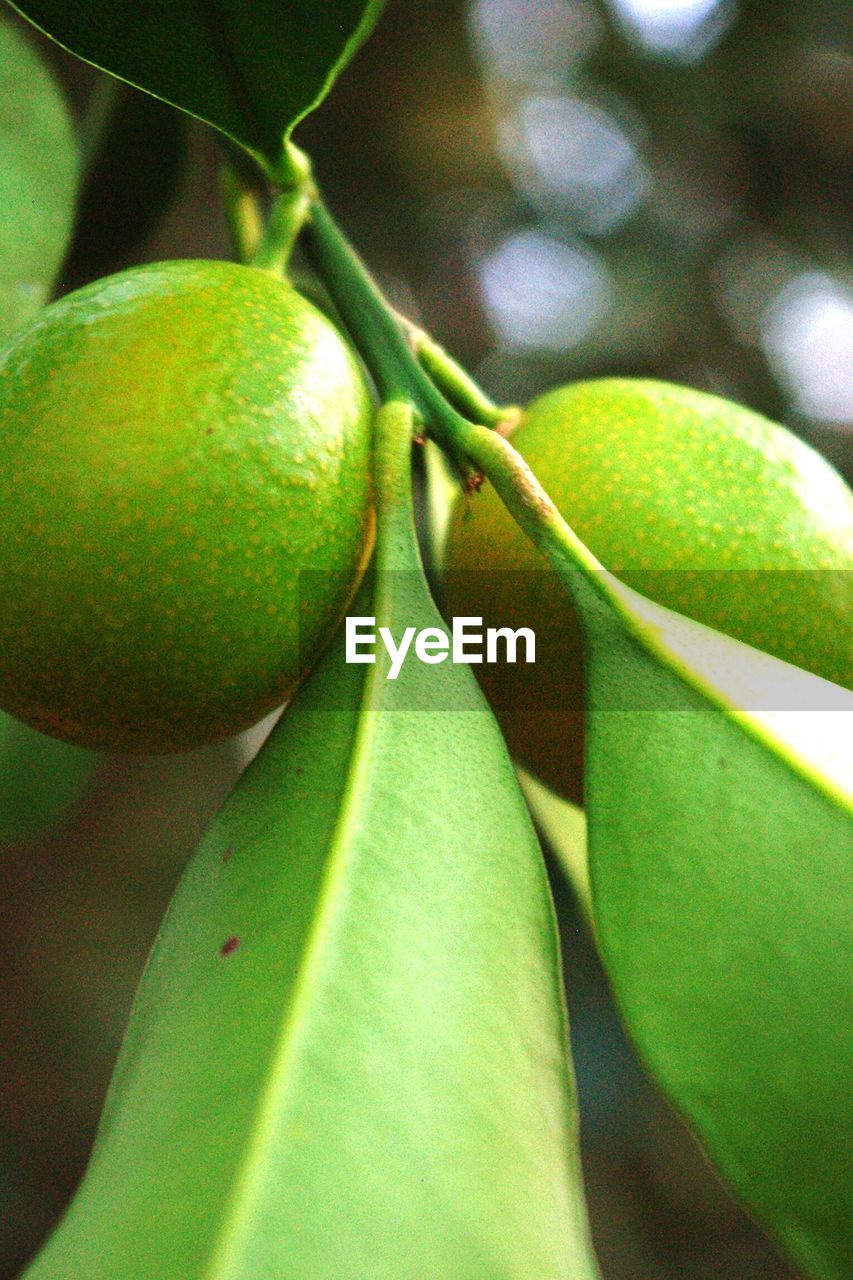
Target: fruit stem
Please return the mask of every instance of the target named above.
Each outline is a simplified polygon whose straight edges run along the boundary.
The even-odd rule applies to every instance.
[[[425,430],[449,453],[466,485],[474,480],[471,466],[456,444],[457,427],[467,420],[444,397],[419,362],[409,343],[403,324],[386,300],[372,277],[338,226],[319,193],[315,193],[305,231],[305,250],[337,307],[352,339],[376,384],[382,402],[406,402],[413,408],[413,426]]]
[[[519,453],[510,445],[501,427],[507,419],[503,413],[493,420],[498,429],[468,419],[443,395],[417,357],[403,320],[394,312],[330,213],[319,192],[315,192],[305,232],[305,247],[312,262],[335,303],[350,334],[377,385],[381,401],[409,405],[413,411],[411,424],[427,433],[449,454],[467,487],[478,487],[485,474],[513,517],[574,594],[584,590],[578,578],[586,578],[600,596],[610,599],[601,565],[571,529]],[[458,379],[448,363],[435,356],[441,349],[430,341],[429,361],[438,363],[444,389],[460,388],[463,399],[467,396],[467,373]],[[479,394],[474,396],[481,409],[489,404]]]
[[[466,370],[427,332],[405,317],[398,314],[399,321],[407,335],[410,344],[421,365],[454,406],[472,421],[491,427],[505,430],[507,424],[516,420],[520,414],[518,406],[499,406],[490,399]]]
[[[376,417],[375,476],[377,515],[376,547],[377,597],[387,589],[386,574],[391,571],[421,571],[421,557],[416,534],[411,478],[412,456],[413,410],[409,401],[392,401],[384,403]]]
[[[282,278],[286,274],[295,244],[309,215],[315,192],[310,158],[286,138],[278,173],[280,189],[267,221],[250,252],[240,260]],[[237,233],[243,230],[238,223]],[[236,232],[232,223],[232,236]],[[228,208],[226,191],[226,213]],[[240,207],[236,211],[239,218]]]
[[[494,488],[509,512],[524,532],[549,562],[574,597],[582,591],[588,595],[582,580],[592,585],[597,595],[612,605],[611,577],[567,523],[524,459],[501,433],[463,419],[458,431],[456,443]]]
[[[283,191],[277,198],[257,248],[250,258],[250,265],[280,277],[286,274],[295,243],[311,211],[312,191],[307,185]]]
[[[346,325],[374,379],[383,402],[404,401],[414,405],[423,397],[425,379],[406,341],[400,321],[387,303],[367,269],[349,244],[319,195],[314,200],[305,234],[305,246],[309,257],[337,306]]]

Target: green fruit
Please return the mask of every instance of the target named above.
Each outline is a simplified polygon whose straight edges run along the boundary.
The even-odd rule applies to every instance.
[[[840,476],[808,446],[761,416],[711,395],[655,381],[611,379],[567,386],[543,395],[528,408],[511,438],[570,524],[603,565],[633,587],[662,604],[837,683],[853,683],[850,619],[853,601],[853,495]],[[562,587],[488,486],[456,508],[448,535],[445,593],[448,614],[482,615],[487,625],[529,626],[537,635],[537,665],[476,667],[515,756],[551,787],[577,800],[582,793],[582,649],[577,619]]]
[[[284,701],[326,641],[350,599],[365,563],[372,531],[370,464],[371,400],[359,366],[333,325],[289,286],[262,271],[221,262],[171,262],[132,270],[98,282],[58,301],[11,341],[0,362],[0,706],[50,735],[96,749],[162,752],[188,749],[234,734]]]

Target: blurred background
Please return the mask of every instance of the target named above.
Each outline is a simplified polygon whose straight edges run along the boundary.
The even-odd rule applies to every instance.
[[[785,422],[853,476],[853,312],[846,217],[853,99],[847,4],[833,0],[391,0],[380,25],[325,105],[298,133],[336,212],[396,304],[452,350],[499,400],[524,401],[556,382],[608,373],[660,376],[730,396]],[[60,1213],[82,1171],[135,984],[182,862],[261,739],[261,733],[189,756],[152,760],[88,755],[1,720],[0,725],[0,849],[4,878],[0,933],[3,995],[0,1034],[0,1280],[11,1279]],[[563,938],[592,1222],[605,1280],[780,1280],[793,1274],[714,1178],[692,1140],[640,1072],[624,1040],[581,915],[555,863],[552,876]],[[228,233],[217,202],[221,154],[210,132],[80,64],[30,32],[62,84],[74,114],[87,167],[76,232],[57,292],[133,263],[169,257],[228,256]]]

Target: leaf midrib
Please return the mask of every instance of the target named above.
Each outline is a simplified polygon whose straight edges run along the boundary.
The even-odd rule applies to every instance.
[[[370,775],[378,720],[376,664],[366,676],[353,740],[352,763],[342,794],[341,809],[330,845],[311,925],[306,932],[302,960],[285,1009],[268,1079],[255,1108],[251,1133],[233,1181],[223,1222],[204,1273],[211,1280],[225,1280],[236,1271],[240,1250],[250,1227],[255,1197],[277,1121],[293,1092],[296,1063],[309,1026],[314,994],[319,986],[327,947],[342,897],[356,828]]]
[[[236,1174],[222,1226],[205,1271],[208,1280],[228,1280],[239,1264],[239,1251],[249,1229],[255,1192],[276,1121],[293,1089],[292,1073],[308,1028],[313,995],[320,986],[324,957],[341,901],[356,830],[370,780],[381,707],[388,686],[385,677],[387,657],[382,650],[364,678],[350,757],[350,769],[341,794],[341,807],[330,844],[312,923],[305,934],[304,959],[290,994],[268,1080],[256,1109],[251,1135]],[[389,501],[383,514],[380,508],[375,564],[376,578],[373,603],[377,624],[391,625],[399,576],[392,568],[401,545],[403,558],[419,566],[410,499]],[[393,468],[401,462],[390,448],[386,450],[384,487],[394,490]],[[410,448],[409,434],[405,435],[406,447]]]

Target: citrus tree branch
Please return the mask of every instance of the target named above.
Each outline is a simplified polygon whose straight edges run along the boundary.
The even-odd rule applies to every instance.
[[[432,340],[412,342],[408,326],[396,314],[334,220],[319,194],[315,194],[305,232],[306,248],[377,385],[382,401],[400,401],[412,405],[419,427],[447,451],[469,484],[485,475],[491,481],[513,517],[563,577],[580,567],[595,579],[600,566],[574,534],[519,453],[506,440],[502,432],[466,418],[441,392],[455,387],[461,398],[486,411],[498,427],[506,415],[491,405],[465,373],[456,373],[453,363]],[[429,351],[427,363],[439,370],[443,385],[440,391],[415,352]]]
[[[403,316],[397,316],[407,335],[412,348],[422,366],[455,407],[472,421],[491,427],[504,429],[518,418],[521,410],[516,406],[499,406],[490,399],[467,371],[427,332]]]

